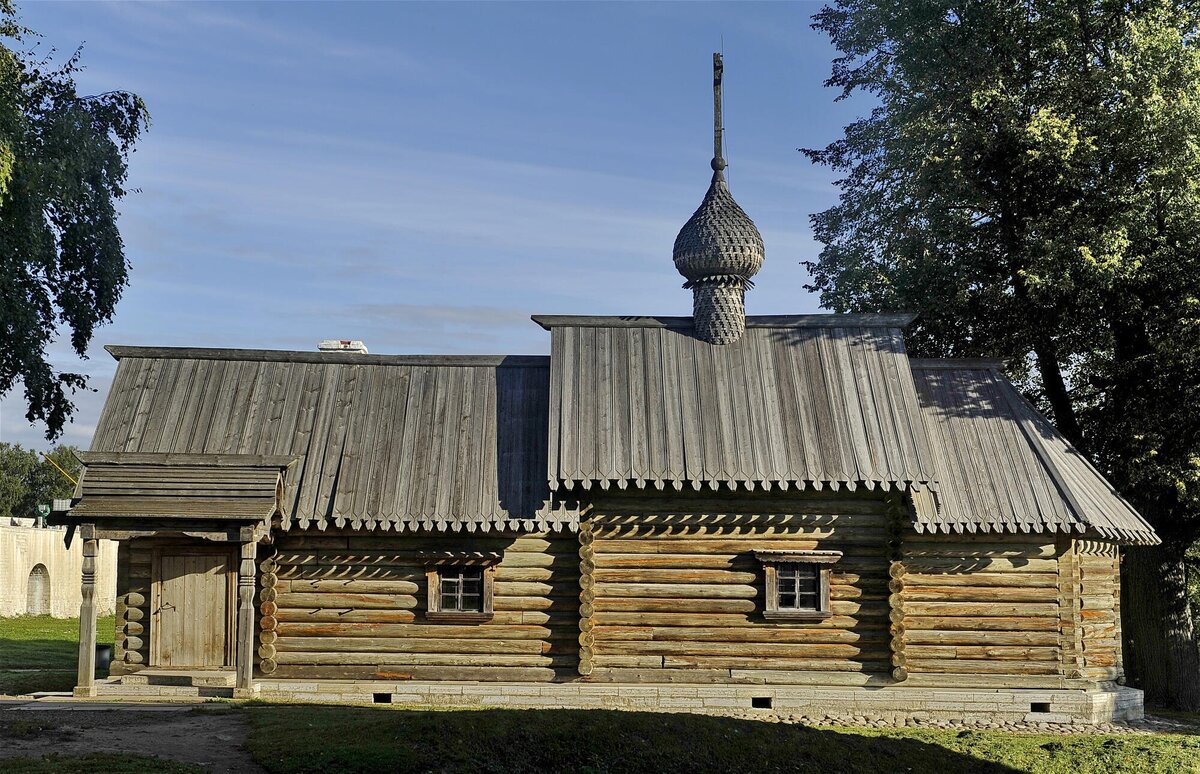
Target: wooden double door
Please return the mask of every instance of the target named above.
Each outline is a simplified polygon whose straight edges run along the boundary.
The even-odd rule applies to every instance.
[[[156,667],[198,669],[228,667],[235,663],[235,635],[236,555],[231,548],[204,546],[163,546],[155,549],[153,564],[151,639],[150,665]]]

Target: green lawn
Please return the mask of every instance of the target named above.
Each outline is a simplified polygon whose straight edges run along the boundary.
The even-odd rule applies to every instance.
[[[132,771],[141,774],[205,774],[206,768],[150,757],[121,754],[107,754],[98,753],[81,756],[67,756],[51,755],[40,758],[0,758],[0,770],[6,773],[35,774],[127,774]]]
[[[696,715],[606,711],[544,710],[462,710],[426,711],[382,708],[249,705],[245,710],[251,723],[250,751],[261,765],[271,772],[461,771],[482,772],[690,772],[697,771],[930,772],[941,774],[1027,771],[1070,774],[1133,772],[1138,774],[1200,772],[1200,736],[1023,735],[994,732],[911,729],[879,732],[862,729],[808,727]]]
[[[57,619],[46,616],[23,616],[10,618],[0,618],[0,695],[12,695],[47,690],[59,691],[70,690],[75,683],[78,648],[78,619]],[[97,643],[112,644],[115,621],[113,616],[99,618],[97,629]],[[34,672],[21,670],[40,670]]]
[[[687,714],[567,710],[421,710],[397,708],[335,707],[250,703],[241,710],[250,723],[249,751],[262,766],[271,772],[460,771],[483,772],[684,772],[702,771],[929,772],[936,774],[1007,772],[1177,774],[1200,773],[1200,735],[1028,735],[997,732],[912,729],[881,731],[846,728],[820,728]],[[0,619],[0,694],[69,689],[74,683],[78,621],[26,617]],[[0,761],[0,769],[35,772],[197,771],[190,767],[149,759],[102,755]],[[98,622],[98,641],[111,643],[112,616]]]

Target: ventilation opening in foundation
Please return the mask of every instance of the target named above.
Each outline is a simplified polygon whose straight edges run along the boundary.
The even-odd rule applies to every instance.
[[[392,703],[392,695],[389,693],[372,693],[374,704],[388,704]]]
[[[772,697],[751,697],[751,707],[757,709],[772,709]]]
[[[1032,702],[1030,706],[1030,712],[1037,713],[1047,713],[1051,712],[1051,706],[1049,702]]]

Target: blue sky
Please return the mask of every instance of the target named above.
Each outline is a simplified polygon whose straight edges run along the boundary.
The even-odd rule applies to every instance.
[[[25,3],[20,7],[24,23],[64,56],[84,43],[82,91],[132,90],[148,102],[154,124],[131,159],[131,194],[119,207],[132,278],[112,324],[98,330],[88,359],[80,364],[61,343],[51,348],[59,365],[89,372],[97,392],[77,394],[78,414],[62,440],[87,447],[115,367],[103,344],[313,349],[322,338],[362,338],[373,353],[546,353],[549,336],[528,319],[532,313],[689,315],[691,300],[671,262],[671,243],[707,188],[711,150],[711,52],[724,48],[728,171],[732,192],[763,232],[767,258],[746,303],[750,314],[806,313],[819,308],[799,262],[817,254],[806,216],[836,201],[832,174],[811,165],[796,148],[824,146],[864,107],[835,101],[836,93],[823,87],[834,51],[808,24],[817,3],[112,3]],[[45,448],[42,429],[27,424],[21,394],[0,400],[0,440]]]

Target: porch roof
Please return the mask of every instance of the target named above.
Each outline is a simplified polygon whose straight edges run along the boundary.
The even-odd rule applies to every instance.
[[[81,452],[77,455],[86,467],[75,491],[75,504],[70,511],[70,521],[76,523],[140,520],[211,521],[226,523],[266,523],[277,514],[286,517],[286,507],[282,500],[286,471],[296,458],[291,456],[103,452]]]

